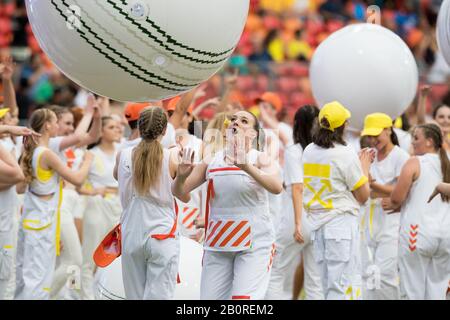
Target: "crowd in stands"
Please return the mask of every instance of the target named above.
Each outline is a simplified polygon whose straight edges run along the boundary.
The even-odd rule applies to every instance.
[[[239,76],[230,89],[230,99],[250,108],[258,96],[267,91],[275,91],[280,95],[284,108],[282,114],[290,116],[300,106],[314,102],[308,77],[309,63],[318,45],[332,33],[352,23],[365,22],[377,22],[379,16],[381,24],[398,34],[408,45],[416,58],[420,73],[421,84],[431,84],[432,88],[428,108],[430,112],[435,104],[440,103],[447,93],[450,70],[439,53],[435,36],[436,21],[439,7],[442,0],[251,0],[249,17],[240,42],[227,67],[217,76],[211,79],[207,84],[205,97],[197,102],[202,103],[210,97],[221,95],[226,88],[226,75],[238,70]],[[15,82],[21,112],[20,119],[26,120],[31,111],[38,107],[49,104],[68,106],[76,106],[79,87],[58,72],[40,49],[28,22],[24,0],[0,0],[0,59],[12,53],[18,64]],[[206,118],[210,118],[214,111],[206,109],[201,115]],[[375,4],[380,10],[372,9]]]

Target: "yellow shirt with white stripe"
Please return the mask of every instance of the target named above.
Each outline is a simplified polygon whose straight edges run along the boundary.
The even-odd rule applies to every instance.
[[[304,181],[303,204],[314,228],[318,229],[339,214],[351,214],[357,216],[359,212],[360,206],[358,202],[353,196],[352,191],[356,190],[367,182],[368,178],[363,174],[359,158],[352,147],[336,144],[334,148],[325,149],[314,144],[311,144],[304,150],[303,157]]]

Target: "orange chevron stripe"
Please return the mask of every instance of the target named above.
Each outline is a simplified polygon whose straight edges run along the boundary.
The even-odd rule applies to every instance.
[[[211,243],[210,246],[212,247],[216,246],[215,245],[226,231],[234,224],[234,221],[228,221],[218,233],[217,236],[216,235],[214,239]]]
[[[187,216],[186,215],[182,222],[184,226],[184,223],[185,225],[187,221],[189,221],[190,217],[191,219],[193,215],[197,212],[198,208],[194,208]],[[186,209],[188,208],[183,208]]]
[[[232,247],[236,247],[240,245],[249,235],[251,231],[251,230],[250,226],[232,245]],[[250,246],[246,244],[245,247]]]
[[[247,224],[247,221],[243,221],[225,238],[219,245],[219,247],[223,247],[226,246],[229,241]]]
[[[207,242],[209,242],[212,237],[219,226],[221,225],[222,221],[218,221],[214,226],[214,227],[210,232],[207,239]]]

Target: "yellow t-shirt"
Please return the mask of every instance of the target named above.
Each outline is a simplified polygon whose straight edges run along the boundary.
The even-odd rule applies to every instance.
[[[309,45],[309,44],[304,41],[293,40],[288,43],[287,48],[287,55],[288,59],[292,60],[297,58],[301,55],[303,55],[306,59],[310,59],[312,55],[312,49]]]

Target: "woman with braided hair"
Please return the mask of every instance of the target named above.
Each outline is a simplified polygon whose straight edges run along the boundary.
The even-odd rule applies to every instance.
[[[437,125],[431,124],[417,126],[414,132],[412,144],[416,156],[409,159],[404,166],[391,196],[391,202],[394,208],[401,207],[400,237],[399,250],[399,265],[401,298],[405,299],[434,300],[445,300],[450,274],[450,205],[448,196],[443,195],[429,200],[430,195],[436,186],[442,182],[446,183],[450,182],[450,162],[443,147],[444,141],[441,130]]]
[[[118,153],[114,174],[119,182],[120,195],[123,207],[123,211],[121,219],[122,241],[122,271],[126,298],[133,300],[164,300],[173,298],[177,277],[179,258],[179,241],[177,229],[177,210],[174,198],[171,191],[171,184],[176,175],[178,167],[178,148],[166,149],[161,146],[161,141],[166,132],[168,120],[164,111],[159,107],[153,107],[142,110],[138,122],[138,126],[142,141],[136,146],[127,148]],[[183,154],[190,159],[194,155],[187,148]],[[179,199],[186,203],[190,200],[189,195]]]

